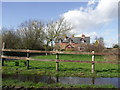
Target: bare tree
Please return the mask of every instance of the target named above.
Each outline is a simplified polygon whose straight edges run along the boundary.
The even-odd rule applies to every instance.
[[[104,38],[102,37],[95,37],[95,40],[99,42],[97,43],[103,46],[105,45],[104,40]]]
[[[51,47],[53,47],[53,42],[58,39],[62,36],[67,33],[69,33],[69,32],[72,28],[72,26],[66,22],[64,18],[60,18],[60,19],[56,21],[57,22],[52,21],[48,23],[47,24],[45,29],[46,33],[46,49],[47,47],[51,42]]]
[[[94,51],[98,52],[102,52],[105,48],[104,38],[102,37],[98,37],[100,38],[96,37],[95,39],[96,41],[97,42],[93,43],[94,47]]]
[[[19,47],[18,42],[20,40],[18,36],[17,37],[16,33],[14,29],[10,29],[2,28],[2,42],[5,42],[5,48],[14,49]]]
[[[41,21],[33,20],[28,20],[30,21],[26,21],[20,25],[19,29],[17,30],[17,34],[20,38],[21,40],[20,41],[22,48],[27,49],[42,49],[43,48],[44,40],[44,25]]]

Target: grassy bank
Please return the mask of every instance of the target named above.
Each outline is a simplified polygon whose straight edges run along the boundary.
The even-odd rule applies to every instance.
[[[49,62],[51,61],[47,62],[35,61],[30,61],[30,70],[29,68],[28,70],[24,64],[25,60],[12,60],[10,61],[5,61],[5,66],[3,66],[2,71],[3,69],[3,74],[13,74],[17,73],[22,74],[35,74],[42,75],[57,76],[55,75],[62,76],[72,76],[89,77],[118,77],[118,65],[116,64],[106,64],[108,63],[98,64],[100,63],[95,64],[95,72],[93,75],[91,72],[91,63],[82,63],[66,62],[60,62],[59,65],[59,72],[56,72],[55,68],[55,64],[57,63],[53,62]],[[63,60],[74,60],[87,61],[91,61],[91,55],[60,55],[60,57],[59,58]],[[34,57],[32,58],[49,59],[54,59],[57,57],[54,55],[50,55],[46,56],[40,56]],[[95,56],[95,60],[98,61],[106,61],[103,56]],[[15,62],[17,61],[19,62],[19,66],[15,66]]]
[[[114,86],[110,85],[74,85],[64,84],[64,85],[60,83],[50,84],[44,83],[42,82],[36,83],[29,81],[27,81],[23,82],[18,80],[8,79],[7,80],[5,79],[4,78],[3,85],[2,85],[4,89],[5,86],[14,87],[12,86],[16,87],[20,87],[31,88],[116,88]]]

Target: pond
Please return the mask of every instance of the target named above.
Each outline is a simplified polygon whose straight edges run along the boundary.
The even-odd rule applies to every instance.
[[[120,79],[120,78],[88,78],[74,77],[60,77],[46,76],[32,75],[22,75],[18,74],[12,75],[7,75],[3,74],[2,77],[2,78],[6,79],[10,78],[13,79],[17,79],[24,82],[25,81],[32,81],[36,83],[40,82],[44,82],[50,84],[56,83],[69,84],[73,84],[71,85],[75,84],[79,84],[92,85],[92,84],[97,85],[109,85],[107,84],[115,86],[116,88],[120,88],[120,84],[119,86],[118,82]]]

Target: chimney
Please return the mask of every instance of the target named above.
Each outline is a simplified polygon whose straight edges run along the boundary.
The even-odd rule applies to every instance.
[[[86,35],[82,34],[82,38],[85,38],[85,36]]]

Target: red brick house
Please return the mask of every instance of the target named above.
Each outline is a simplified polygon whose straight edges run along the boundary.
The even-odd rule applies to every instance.
[[[73,37],[68,37],[66,36],[59,39],[55,41],[55,45],[56,49],[65,50],[73,50],[77,49],[75,50],[80,51],[86,47],[81,47],[81,45],[88,44],[90,44],[90,37],[86,37],[84,34],[80,37],[74,37],[74,35],[71,36]]]

